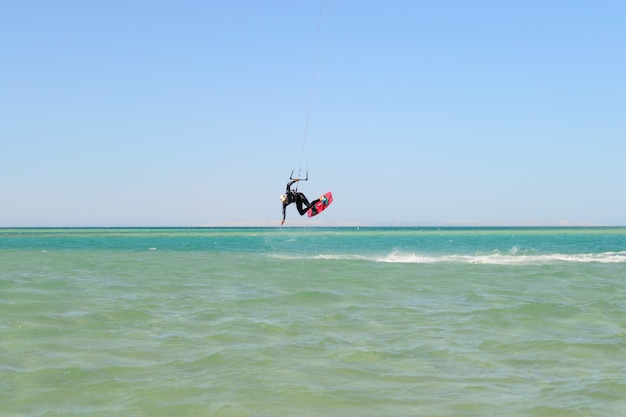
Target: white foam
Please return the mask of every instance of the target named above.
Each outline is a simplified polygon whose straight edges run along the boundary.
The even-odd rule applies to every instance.
[[[494,253],[483,255],[425,255],[413,253],[392,252],[390,254],[372,259],[378,262],[401,263],[459,263],[478,264],[511,265],[543,264],[556,262],[597,263],[622,263],[626,262],[626,251],[618,252],[613,252],[582,254],[561,254],[557,253],[553,254],[533,255],[517,255],[518,251],[516,250],[506,254]]]
[[[517,265],[546,264],[560,262],[585,263],[626,263],[626,251],[582,254],[524,254],[520,255],[518,250],[512,250],[505,254],[497,252],[482,255],[462,255],[458,254],[442,255],[432,255],[408,252],[394,251],[384,255],[327,254],[323,254],[308,256],[294,256],[274,254],[272,256],[278,258],[289,259],[349,260],[356,260],[386,263],[431,264],[442,263],[456,263],[498,265]]]

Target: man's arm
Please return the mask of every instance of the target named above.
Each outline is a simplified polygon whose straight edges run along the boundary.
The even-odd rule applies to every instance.
[[[286,194],[289,198],[291,192],[290,187],[296,182],[300,180],[297,178],[287,183],[286,190]],[[286,209],[287,205],[285,204],[283,204],[283,217],[281,223],[281,225],[283,225],[285,221],[286,213]]]
[[[296,182],[300,180],[297,178],[287,183],[286,189],[286,193],[289,194],[291,190],[290,191],[290,187]]]

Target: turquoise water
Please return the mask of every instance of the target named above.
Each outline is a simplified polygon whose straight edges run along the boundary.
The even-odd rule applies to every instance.
[[[477,229],[395,228],[327,229],[271,228],[201,229],[0,229],[0,416],[546,416],[626,416],[626,228],[489,228]]]

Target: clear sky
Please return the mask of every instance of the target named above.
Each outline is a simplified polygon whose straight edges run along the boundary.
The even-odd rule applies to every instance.
[[[1,183],[0,226],[144,226],[279,225],[281,217],[281,195],[292,169],[309,170],[309,180],[299,188],[312,199],[331,189],[336,201],[316,219],[301,218],[290,205],[286,225],[380,225],[571,224],[626,225],[626,3],[618,1],[417,1],[319,0],[137,1],[26,1],[0,2],[0,171]]]

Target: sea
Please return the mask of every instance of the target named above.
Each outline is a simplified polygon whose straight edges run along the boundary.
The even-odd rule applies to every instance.
[[[378,227],[314,228],[0,228],[0,417],[112,416],[180,417],[189,416],[327,417],[332,416],[465,416],[602,417],[626,415],[626,227],[484,228],[382,228]]]

